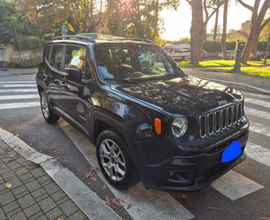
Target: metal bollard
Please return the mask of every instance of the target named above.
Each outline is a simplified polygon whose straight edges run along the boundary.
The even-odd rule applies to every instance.
[[[238,49],[236,52],[237,54],[236,55],[236,59],[234,67],[235,68],[229,71],[231,72],[240,72],[241,70],[240,58],[241,54],[242,51]]]

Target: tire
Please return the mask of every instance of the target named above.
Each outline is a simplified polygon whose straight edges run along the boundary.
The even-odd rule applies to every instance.
[[[97,140],[96,148],[96,154],[99,166],[103,174],[110,184],[116,188],[124,190],[129,188],[139,182],[139,178],[135,169],[135,167],[129,154],[127,149],[127,145],[124,139],[121,134],[114,129],[107,129],[100,134]]]
[[[54,123],[59,120],[60,117],[52,112],[51,108],[50,108],[46,93],[44,92],[46,91],[42,91],[40,95],[40,99],[41,107],[42,114],[44,118],[46,121],[46,122],[50,123]]]

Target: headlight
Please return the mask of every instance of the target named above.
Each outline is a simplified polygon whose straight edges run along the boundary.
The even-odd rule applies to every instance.
[[[173,121],[172,126],[172,132],[173,134],[176,138],[181,137],[186,133],[188,126],[188,121],[186,117],[181,117],[177,118]]]

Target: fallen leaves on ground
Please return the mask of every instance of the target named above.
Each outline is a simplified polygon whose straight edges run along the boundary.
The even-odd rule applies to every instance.
[[[21,147],[19,146],[16,147],[19,149],[21,149]]]
[[[213,207],[208,207],[208,209],[212,209],[217,211],[221,211],[221,209]]]
[[[16,155],[8,155],[5,157],[10,158],[11,158],[15,156]]]
[[[107,188],[106,187],[104,183],[103,189]]]
[[[105,196],[106,201],[102,200],[106,203],[104,204],[111,206],[110,200],[109,200],[108,196]]]
[[[21,155],[17,153],[16,156],[16,158],[11,159],[5,162],[5,164],[6,164],[19,158],[20,156]],[[14,157],[14,156],[13,155],[13,157]]]
[[[12,186],[10,183],[6,183],[6,187],[10,189]]]
[[[95,171],[101,172],[100,171],[100,170],[98,166],[95,167]]]
[[[16,146],[10,145],[11,148],[14,148]]]
[[[1,176],[0,181],[3,179]]]
[[[270,220],[270,218],[261,217],[260,219],[263,220]]]
[[[86,165],[84,166],[87,167],[91,166],[92,165],[88,164]]]
[[[137,209],[140,213],[140,209],[138,208]]]
[[[127,209],[130,209],[131,208],[131,204],[130,203],[127,207]]]
[[[246,163],[252,166],[254,166],[254,164],[248,161],[246,161]]]
[[[119,211],[119,213],[126,215],[127,215],[127,212],[125,212]]]
[[[185,194],[183,194],[181,198],[186,199],[187,198]]]
[[[94,181],[96,181],[96,178],[91,176],[91,179]]]
[[[118,202],[121,201],[122,203],[126,203],[121,199],[119,198],[115,198],[111,200],[113,203],[119,206],[124,206],[120,203]]]

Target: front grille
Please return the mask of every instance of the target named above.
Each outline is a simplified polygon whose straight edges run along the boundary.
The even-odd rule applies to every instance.
[[[206,138],[207,136],[211,136],[215,134],[225,130],[241,122],[242,116],[243,106],[242,102],[239,102],[239,103],[231,105],[221,109],[199,116],[199,127],[200,137],[202,138]]]

